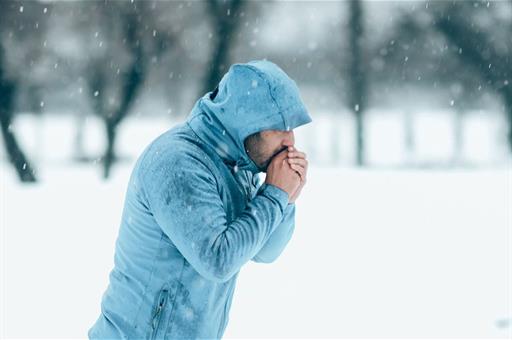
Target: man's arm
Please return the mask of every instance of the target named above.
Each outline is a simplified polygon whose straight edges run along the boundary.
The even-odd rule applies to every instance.
[[[270,263],[275,261],[281,254],[291,238],[295,228],[295,204],[289,204],[285,211],[283,219],[279,225],[274,231],[263,247],[260,250],[252,259],[252,261],[260,263]]]
[[[285,211],[283,219],[281,223],[272,234],[271,236],[265,245],[252,260],[255,262],[262,262],[269,263],[274,261],[281,253],[291,238],[293,232],[295,227],[295,201],[297,198],[306,182],[308,164],[305,153],[300,151],[293,146],[288,146],[288,151],[287,160],[289,163],[291,168],[299,174],[301,179],[299,187],[289,198],[289,203]]]
[[[217,189],[217,184],[213,175],[205,164],[202,156],[189,153],[176,154],[164,152],[168,155],[154,153],[146,159],[150,165],[140,173],[146,200],[150,210],[160,227],[195,270],[206,278],[219,282],[225,282],[238,272],[241,266],[253,258],[262,248],[281,221],[288,202],[288,193],[273,185],[266,185],[246,207],[244,211],[232,222],[228,223],[223,204]]]
[[[284,211],[284,215],[281,221],[265,244],[260,250],[251,260],[258,263],[270,263],[276,260],[281,254],[291,238],[295,227],[295,204],[288,204]],[[260,187],[259,191],[263,189],[266,184],[264,184]]]

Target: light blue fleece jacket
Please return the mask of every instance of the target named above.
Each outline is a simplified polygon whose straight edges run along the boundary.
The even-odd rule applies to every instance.
[[[175,126],[155,139],[137,159],[128,184],[119,232],[115,246],[114,267],[109,274],[109,284],[102,297],[100,315],[88,332],[89,338],[161,339],[221,338],[226,327],[238,273],[241,267],[249,261],[269,263],[277,259],[290,239],[295,225],[295,204],[289,204],[287,193],[278,187],[259,182],[259,169],[246,152],[243,142],[248,135],[264,130],[290,130],[312,121],[301,99],[296,84],[274,63],[264,60],[257,60],[242,64],[233,64],[215,89],[198,99],[186,121]]]

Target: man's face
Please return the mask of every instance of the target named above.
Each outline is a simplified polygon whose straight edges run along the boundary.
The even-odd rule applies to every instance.
[[[264,130],[247,137],[244,142],[247,153],[254,162],[260,169],[261,171],[266,172],[269,165],[273,157],[283,150],[287,149],[288,146],[293,146],[295,141],[293,130],[288,131],[274,130]]]

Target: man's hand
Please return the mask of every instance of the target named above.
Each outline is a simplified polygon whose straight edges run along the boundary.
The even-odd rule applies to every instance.
[[[287,161],[292,169],[298,173],[300,177],[300,184],[295,192],[290,196],[289,200],[289,204],[294,203],[301,191],[307,180],[308,161],[306,159],[306,154],[298,150],[292,146],[289,146],[288,149]]]
[[[291,199],[293,194],[297,191],[301,181],[299,173],[293,169],[287,160],[288,153],[286,149],[279,153],[273,158],[268,166],[265,181],[265,183],[273,185],[283,190],[288,193],[289,200]]]

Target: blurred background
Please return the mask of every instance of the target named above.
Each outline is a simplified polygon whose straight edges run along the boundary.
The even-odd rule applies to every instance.
[[[310,164],[308,183],[298,200],[295,234],[278,261],[269,265],[250,263],[241,270],[225,337],[512,337],[512,1],[274,1],[220,0],[188,1],[35,1],[1,0],[0,5],[0,217],[2,241],[2,336],[7,337],[83,337],[100,312],[100,298],[108,282],[128,178],[135,160],[149,142],[185,118],[198,98],[214,88],[231,64],[265,58],[279,65],[297,84],[314,122],[296,130],[297,147],[307,153]]]

